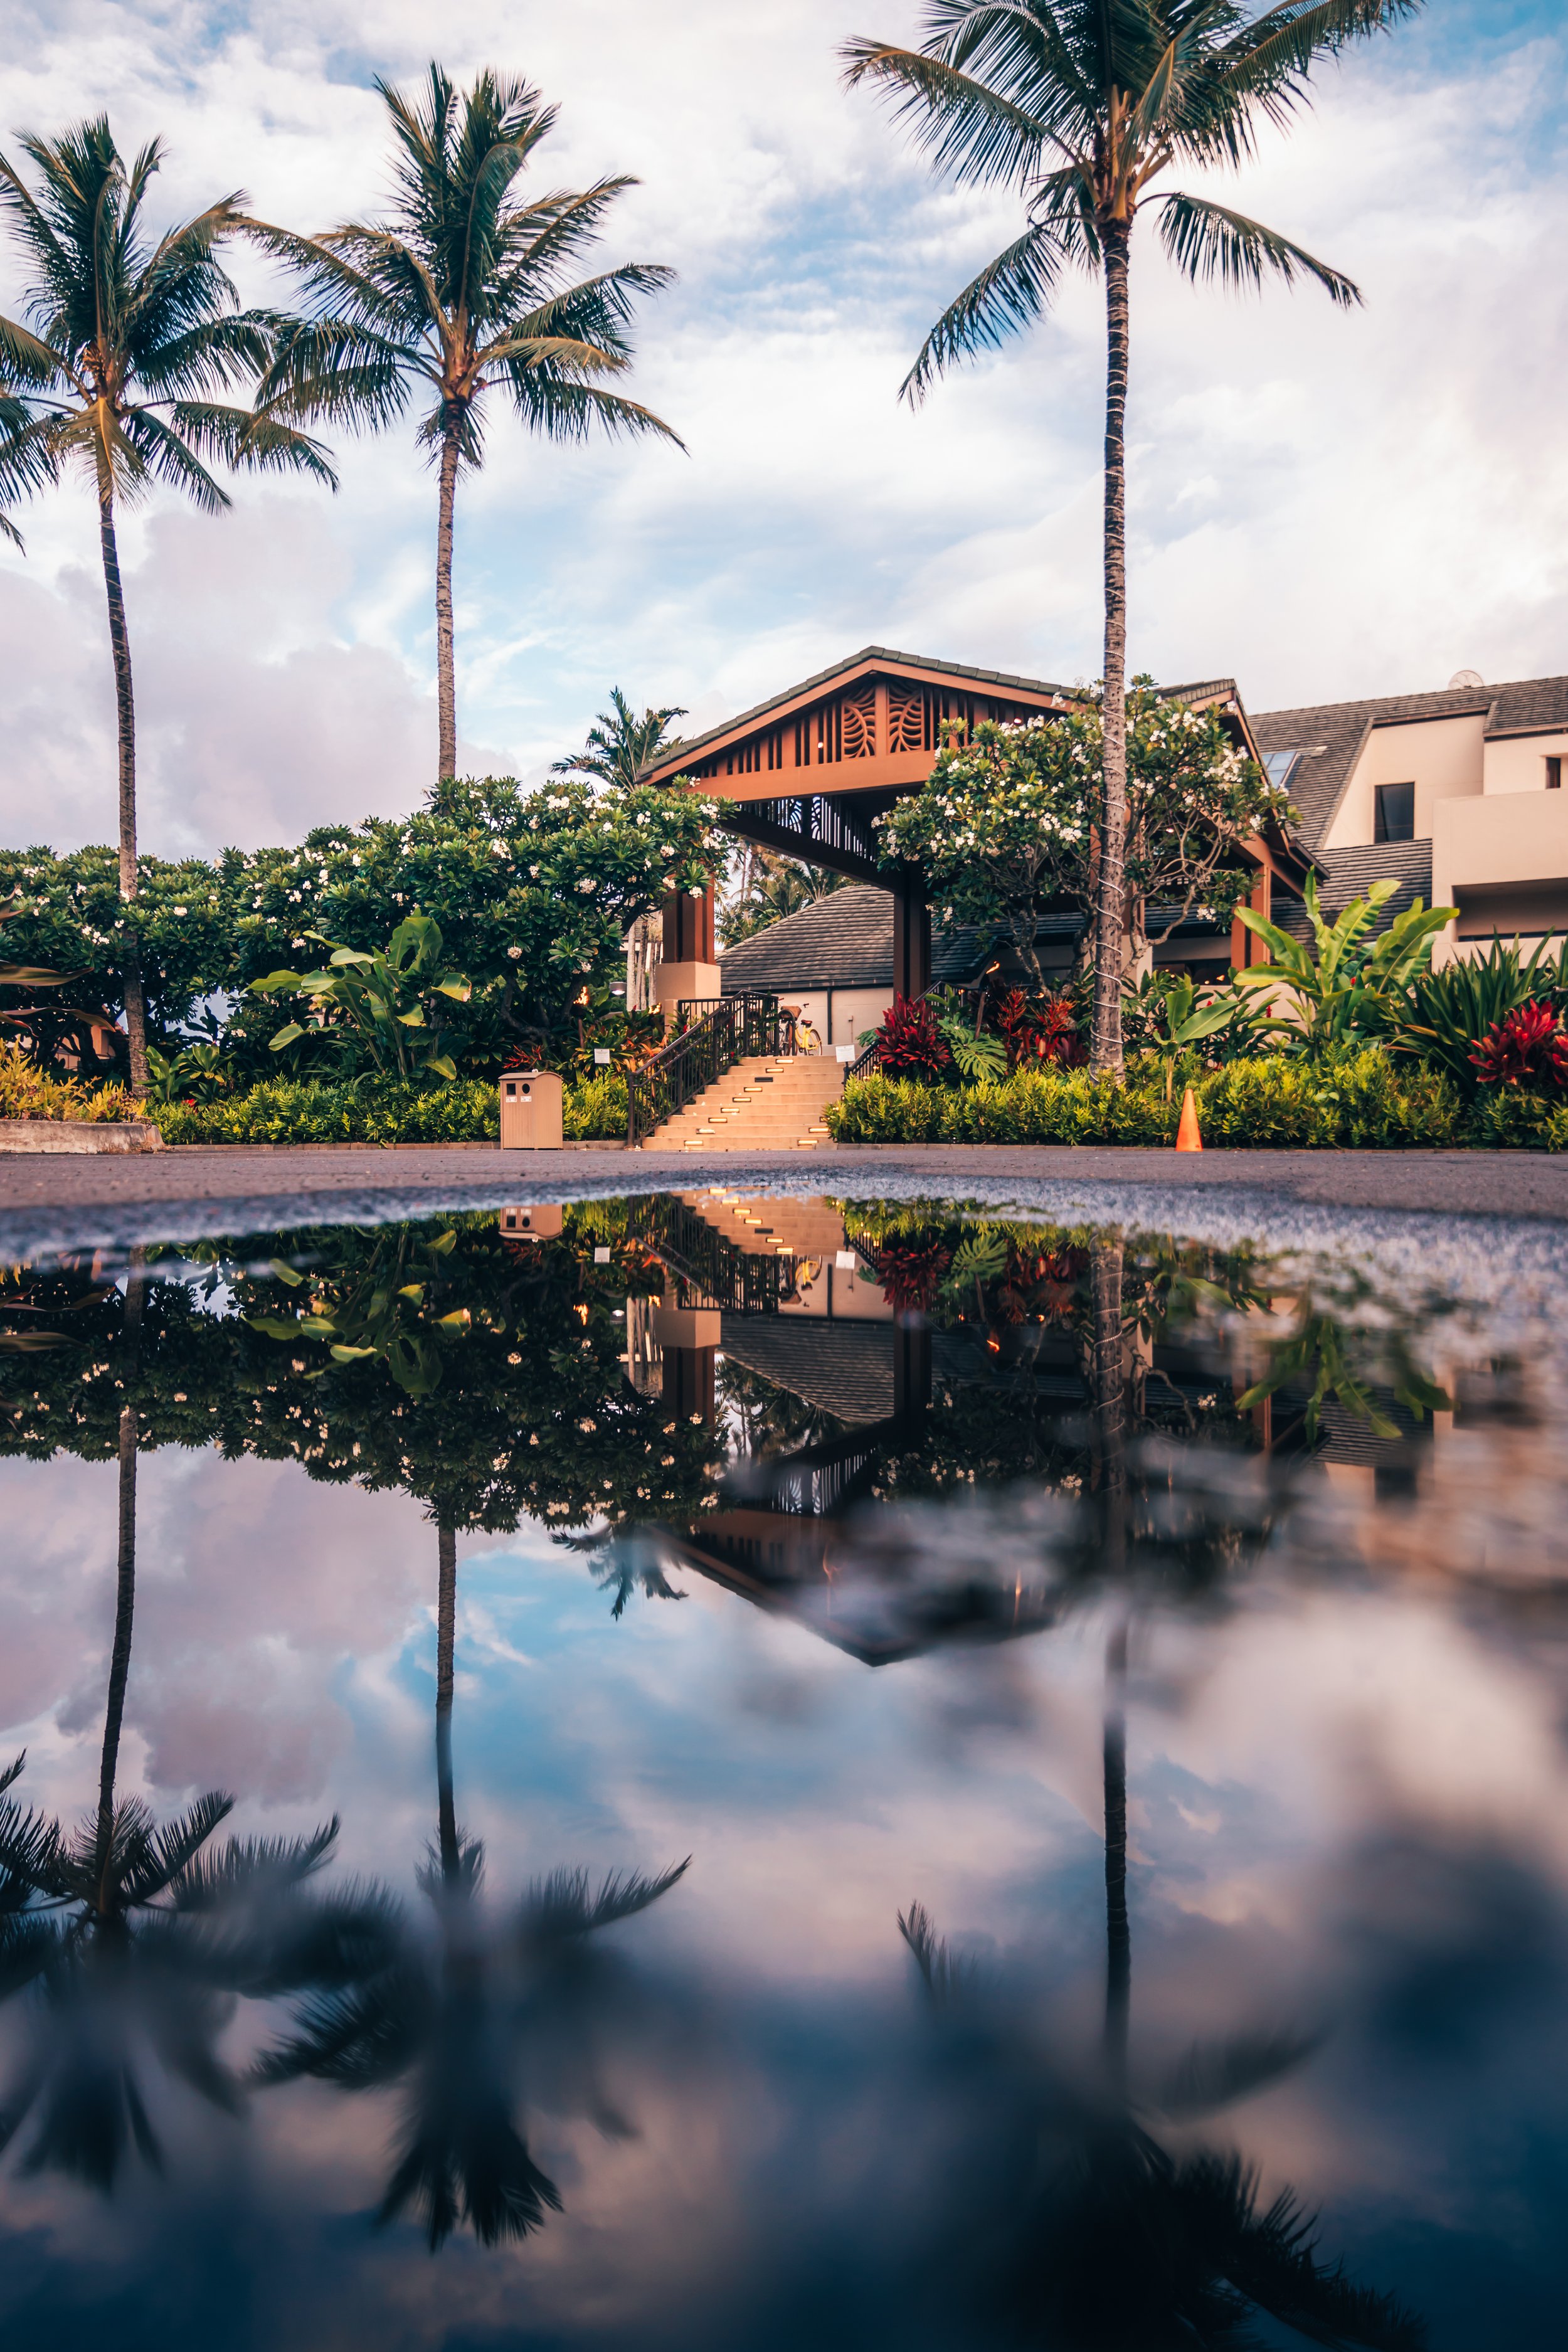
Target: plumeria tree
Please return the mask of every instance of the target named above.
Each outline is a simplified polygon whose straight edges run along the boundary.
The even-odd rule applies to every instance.
[[[1006,934],[1038,989],[1047,985],[1039,947],[1043,914],[1065,907],[1086,917],[1085,949],[1095,938],[1088,926],[1097,901],[1106,784],[1102,710],[1093,698],[1065,715],[1017,723],[983,721],[967,742],[954,741],[938,756],[926,786],[880,820],[884,857],[918,861],[944,915],[957,923],[992,926]],[[1289,801],[1231,740],[1222,712],[1163,698],[1150,679],[1139,678],[1128,698],[1124,898],[1117,981],[1199,910],[1224,923],[1250,891],[1253,875],[1240,845],[1262,825],[1289,818]]]
[[[473,983],[469,1002],[443,1009],[468,1062],[498,1062],[516,1047],[546,1045],[567,1024],[575,1000],[620,976],[626,929],[672,889],[700,890],[723,857],[713,803],[687,791],[594,785],[577,777],[526,793],[510,779],[443,784],[411,816],[314,829],[298,847],[226,851],[216,862],[144,860],[135,909],[121,906],[114,852],[96,847],[60,857],[46,847],[0,855],[0,899],[16,894],[26,910],[6,924],[6,957],[73,974],[73,998],[115,1007],[124,1002],[128,913],[132,917],[153,1030],[160,1034],[185,1021],[203,994],[240,992],[300,959],[319,936],[368,954],[385,950],[390,929],[415,913],[436,919],[447,962]],[[253,1043],[258,1069],[271,1067],[266,1045],[288,1014],[253,998],[228,1025],[237,1048]]]

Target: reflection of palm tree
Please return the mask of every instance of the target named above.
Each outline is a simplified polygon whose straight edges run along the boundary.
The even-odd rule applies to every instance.
[[[451,1748],[457,1582],[455,1530],[438,1528],[437,1702],[437,1841],[418,1882],[435,1916],[433,1938],[397,1919],[382,1964],[361,1978],[310,1996],[296,2016],[294,2034],[263,2057],[258,2073],[269,2083],[310,2076],[351,2091],[406,2086],[406,2122],[376,2219],[385,2224],[411,2206],[422,2215],[432,2252],[464,2221],[484,2244],[528,2236],[561,2202],[553,2183],[533,2159],[516,2120],[530,2046],[544,2036],[557,2063],[568,2038],[580,2054],[590,1975],[585,1941],[594,1932],[647,1907],[684,1874],[685,1863],[654,1879],[612,1873],[594,1895],[584,1872],[560,1872],[532,1886],[510,1918],[489,1919],[482,1904],[483,1847],[458,1826]],[[579,2074],[579,2102],[606,2127],[618,2127],[588,2068]]]
[[[117,1763],[130,1664],[135,1594],[136,1413],[129,1402],[120,1415],[116,1608],[97,1809],[74,1832],[6,1798],[0,1805],[0,1999],[33,1987],[42,1995],[42,2015],[30,2055],[0,2103],[0,2147],[7,2147],[30,2116],[36,2120],[26,2167],[60,2168],[110,2191],[132,2141],[146,2162],[161,2167],[162,2150],[138,2071],[142,2052],[218,2108],[234,2111],[239,2086],[216,2053],[234,1993],[281,1991],[326,1958],[326,1943],[285,1900],[320,1867],[337,1834],[336,1820],[300,1842],[236,1842],[214,1854],[207,1843],[235,1801],[218,1791],[203,1796],[178,1820],[159,1828],[142,1800],[116,1797]],[[140,1267],[133,1263],[125,1315],[133,1351],[141,1303]],[[6,1790],[23,1769],[20,1757],[0,1780]]]
[[[1130,2069],[1131,1942],[1127,1894],[1127,1783],[1125,1698],[1130,1618],[1119,1605],[1108,1637],[1102,1751],[1106,1910],[1105,2000],[1099,2063],[1086,2087],[1044,2062],[1031,2038],[1009,2030],[1000,2014],[965,2046],[1012,2114],[1018,2140],[1030,2153],[1002,2268],[1009,2318],[1033,2339],[1094,2352],[1160,2352],[1196,2343],[1216,2346],[1250,2343],[1249,2315],[1258,2308],[1321,2343],[1415,2352],[1425,2334],[1417,2318],[1317,2259],[1314,2224],[1288,2188],[1260,2210],[1257,2174],[1236,2157],[1205,2150],[1173,2158],[1145,2126],[1144,2112],[1176,2122],[1201,2117],[1262,2086],[1304,2057],[1310,2043],[1281,2032],[1241,2033],[1217,2044],[1195,2044],[1151,2099],[1133,2096]],[[1126,1362],[1121,1245],[1100,1242],[1091,1251],[1093,1311],[1089,1349],[1093,1435],[1091,1472],[1104,1570],[1114,1588],[1126,1567]],[[978,2011],[980,1985],[954,1962],[918,1903],[898,1923],[936,2004]]]

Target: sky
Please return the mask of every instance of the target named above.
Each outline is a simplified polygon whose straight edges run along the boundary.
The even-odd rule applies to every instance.
[[[388,189],[382,76],[406,88],[438,52],[459,81],[485,64],[529,77],[562,110],[537,184],[577,186],[607,171],[638,177],[610,222],[602,257],[669,263],[679,283],[642,310],[632,389],[687,444],[549,447],[496,414],[485,470],[459,491],[456,570],[461,768],[530,777],[577,744],[613,686],[710,725],[870,642],[1072,683],[1099,674],[1102,321],[1095,287],[1069,283],[1049,324],[944,382],[919,412],[899,404],[898,386],[931,320],[1018,226],[1017,198],[937,183],[868,94],[841,89],[835,49],[852,32],[915,37],[920,0],[464,1],[437,18],[404,0],[15,0],[0,17],[0,151],[106,108],[124,152],[157,133],[168,149],[150,211],[161,226],[238,186],[259,215],[307,230],[376,212]],[[1314,109],[1223,194],[1352,275],[1365,304],[1347,316],[1312,288],[1244,301],[1173,279],[1146,227],[1134,251],[1130,488],[1131,663],[1166,682],[1235,675],[1250,709],[1439,688],[1461,667],[1500,680],[1567,669],[1568,486],[1560,422],[1568,368],[1568,149],[1563,133],[1568,27],[1551,0],[1433,0],[1421,20],[1324,73]],[[216,520],[161,496],[124,523],[121,546],[137,685],[142,848],[166,856],[297,838],[309,825],[414,807],[434,772],[434,483],[405,427],[340,446],[342,491],[242,480]],[[27,551],[0,549],[0,842],[64,847],[112,835],[115,790],[113,696],[91,500],[79,486],[19,513]],[[17,261],[0,238],[0,310],[19,304]],[[248,258],[236,268],[247,299],[279,291]]]

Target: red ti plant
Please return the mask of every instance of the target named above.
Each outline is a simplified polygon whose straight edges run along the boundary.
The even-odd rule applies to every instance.
[[[1071,998],[1065,992],[1033,1000],[1018,988],[1008,990],[999,1000],[996,1015],[998,1028],[1007,1048],[1009,1070],[1048,1063],[1062,1066],[1080,1065],[1087,1057]]]
[[[952,1255],[938,1237],[888,1242],[876,1251],[871,1262],[877,1277],[883,1285],[884,1299],[900,1316],[928,1313],[942,1278],[952,1263]]]
[[[938,1026],[932,1009],[924,998],[913,999],[896,994],[879,1031],[875,1045],[879,1066],[888,1075],[930,1080],[942,1075],[952,1066],[952,1053]]]
[[[1551,1008],[1536,1000],[1517,1007],[1489,1027],[1479,1048],[1468,1056],[1483,1085],[1531,1088],[1561,1087],[1568,1083],[1568,1039]]]

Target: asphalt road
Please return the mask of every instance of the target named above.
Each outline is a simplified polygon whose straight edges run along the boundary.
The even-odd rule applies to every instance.
[[[694,1155],[607,1148],[503,1155],[493,1146],[368,1147],[181,1148],[137,1156],[0,1155],[0,1250],[17,1258],[52,1248],[263,1231],[303,1222],[374,1222],[391,1216],[662,1189],[690,1191],[705,1186],[858,1195],[932,1193],[1020,1202],[1119,1222],[1144,1208],[1163,1228],[1183,1210],[1257,1207],[1272,1223],[1293,1208],[1437,1217],[1568,1222],[1568,1159],[1530,1153],[1213,1151],[1186,1155],[1162,1149],[917,1146],[845,1148],[811,1152]]]

